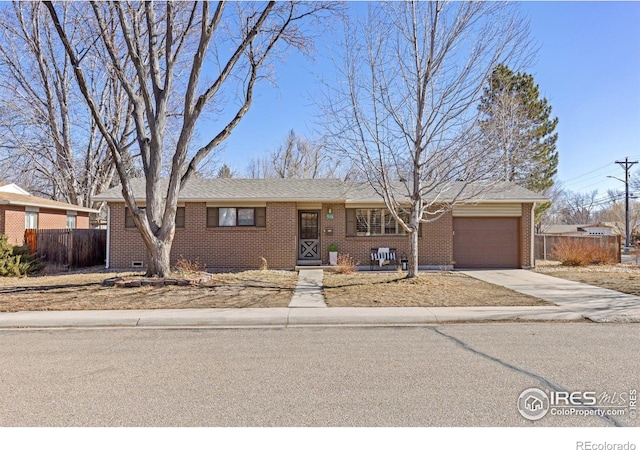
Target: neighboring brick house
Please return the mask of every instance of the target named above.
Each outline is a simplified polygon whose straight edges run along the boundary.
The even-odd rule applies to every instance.
[[[409,240],[403,229],[394,221],[381,200],[368,185],[323,179],[192,179],[183,188],[179,197],[175,236],[171,254],[172,263],[181,257],[191,260],[197,259],[211,269],[259,267],[264,257],[270,268],[292,268],[297,265],[328,264],[328,244],[338,244],[340,254],[349,254],[362,265],[369,265],[371,248],[394,247],[399,255],[409,252]],[[419,265],[423,267],[533,267],[533,208],[535,203],[545,201],[542,196],[510,183],[502,183],[471,203],[457,204],[437,221],[421,225],[419,247]],[[123,199],[119,186],[94,198],[108,203],[108,221],[107,268],[145,267],[146,249]],[[132,180],[135,198],[144,199],[144,180]]]
[[[8,242],[13,245],[22,245],[24,241],[25,229],[42,229],[89,228],[89,215],[99,212],[96,210],[33,196],[28,192],[13,183],[0,183],[0,233],[8,236]]]

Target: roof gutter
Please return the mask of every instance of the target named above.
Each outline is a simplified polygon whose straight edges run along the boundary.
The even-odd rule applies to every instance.
[[[68,205],[62,206],[46,204],[35,202],[30,202],[6,200],[0,200],[0,204],[8,205],[25,206],[41,208],[46,209],[51,209],[69,211],[84,212],[97,214],[99,211],[91,208],[79,207],[72,205]]]

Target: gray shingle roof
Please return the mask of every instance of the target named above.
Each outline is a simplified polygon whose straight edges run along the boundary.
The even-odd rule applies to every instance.
[[[382,203],[381,198],[368,183],[354,182],[346,182],[335,179],[233,179],[192,179],[187,182],[180,193],[178,200],[188,202],[200,201],[208,202],[236,200],[240,201],[303,202],[313,202]],[[492,185],[481,189],[482,185],[478,183],[473,184],[466,187],[461,198],[467,198],[475,193],[471,202],[541,202],[547,200],[542,196],[512,183],[505,182]],[[95,201],[104,201],[119,202],[123,201],[121,187],[117,186],[95,197]],[[440,193],[438,199],[444,202],[451,201],[462,186],[462,183],[453,185],[448,189]],[[136,199],[144,200],[145,195],[144,179],[136,179],[131,182]],[[399,184],[396,188],[398,193],[402,193],[405,189]],[[167,185],[165,179],[161,184],[164,191]],[[431,198],[435,197],[435,191]]]

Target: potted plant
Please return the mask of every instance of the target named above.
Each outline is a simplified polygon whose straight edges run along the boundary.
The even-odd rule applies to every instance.
[[[334,266],[337,265],[337,261],[339,248],[338,248],[337,244],[331,244],[328,246],[329,256],[329,261],[330,265]]]

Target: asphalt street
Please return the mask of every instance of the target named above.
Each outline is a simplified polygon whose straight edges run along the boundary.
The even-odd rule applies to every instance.
[[[640,426],[640,419],[628,417],[605,418],[549,415],[532,422],[520,416],[516,404],[521,391],[531,387],[592,391],[610,394],[640,390],[640,327],[636,324],[545,323],[480,323],[406,327],[296,327],[265,329],[134,329],[0,330],[0,426],[625,426]]]

